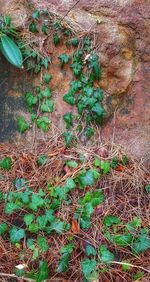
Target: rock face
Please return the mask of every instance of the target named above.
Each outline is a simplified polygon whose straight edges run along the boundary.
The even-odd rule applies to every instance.
[[[109,112],[109,117],[107,122],[103,129],[103,137],[111,140],[113,135],[113,141],[120,143],[126,146],[129,151],[139,158],[141,158],[148,163],[150,160],[150,74],[150,20],[150,3],[146,0],[86,0],[77,1],[71,0],[37,1],[31,1],[37,6],[41,8],[48,6],[50,10],[55,11],[66,17],[66,19],[73,21],[87,32],[94,32],[95,38],[95,46],[100,55],[103,74],[103,78],[99,85],[105,90],[106,96],[107,112]]]
[[[150,80],[150,16],[150,4],[148,0],[82,0],[78,1],[70,0],[43,0],[39,1],[35,0],[29,1],[21,1],[22,5],[25,9],[31,4],[36,8],[47,8],[51,11],[56,12],[75,24],[86,32],[94,33],[94,44],[96,49],[100,56],[103,77],[99,85],[104,89],[106,98],[106,109],[108,113],[107,121],[102,131],[103,138],[109,139],[126,146],[129,151],[139,158],[146,162],[150,162]],[[62,114],[62,107],[57,106],[57,115]],[[9,6],[9,3],[15,3],[15,1],[6,1],[4,9]],[[58,81],[62,78],[56,67],[56,78],[58,72]],[[63,101],[57,99],[57,104],[60,105]],[[62,92],[66,89],[61,88]]]

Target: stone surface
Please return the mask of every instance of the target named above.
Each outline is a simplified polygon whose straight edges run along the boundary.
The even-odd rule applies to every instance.
[[[140,159],[144,159],[147,163],[150,162],[150,89],[150,17],[150,3],[146,0],[87,0],[81,0],[75,5],[77,1],[71,0],[49,0],[41,1],[33,0],[29,2],[37,8],[49,8],[49,10],[61,15],[67,20],[72,22],[81,30],[94,33],[94,41],[95,47],[99,54],[101,63],[103,76],[99,85],[105,90],[105,97],[107,114],[107,120],[102,131],[103,137],[112,141],[123,144],[133,154]],[[53,87],[55,92],[56,108],[56,113],[54,121],[66,111],[72,109],[63,102],[62,96],[68,89],[71,76],[69,70],[58,71],[58,63],[56,63],[51,70],[55,79]],[[60,118],[59,126],[61,127],[62,123]],[[58,53],[62,51],[62,45]]]

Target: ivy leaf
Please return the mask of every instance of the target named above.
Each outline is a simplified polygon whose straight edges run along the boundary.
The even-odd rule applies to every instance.
[[[118,164],[119,164],[119,160],[117,156],[115,156],[112,161],[111,166],[113,169],[117,168]]]
[[[48,69],[49,63],[53,62],[52,61],[51,57],[47,57],[45,58],[41,61],[41,65],[45,67],[45,69]]]
[[[93,246],[89,245],[86,247],[86,248],[85,252],[87,256],[92,256],[90,255],[95,256],[96,256],[97,253],[95,248]]]
[[[26,121],[24,117],[23,116],[19,116],[21,117],[18,117],[17,122],[18,131],[21,133],[23,133],[27,130],[28,130],[30,126],[29,125]]]
[[[33,233],[37,233],[39,229],[38,225],[34,223],[31,223],[28,227],[29,232]]]
[[[79,80],[74,80],[76,81],[72,81],[70,84],[71,88],[74,93],[81,89],[82,89],[82,82]]]
[[[94,98],[96,98],[98,102],[101,102],[102,101],[104,97],[103,92],[103,90],[99,88],[98,88],[94,90]]]
[[[105,245],[101,245],[99,249],[100,258],[101,262],[105,263],[109,263],[114,260],[114,254],[109,251]]]
[[[41,106],[41,111],[43,112],[47,112],[52,113],[54,110],[54,102],[50,100],[47,100],[43,101],[43,102]]]
[[[42,252],[44,252],[48,251],[49,247],[48,243],[46,238],[42,236],[38,236],[37,239],[37,243],[40,248],[41,248]]]
[[[134,217],[132,221],[129,222],[126,226],[128,230],[134,232],[139,228],[141,227],[142,222],[141,218],[135,217]]]
[[[79,76],[81,73],[83,67],[81,63],[79,62],[74,62],[71,66],[71,67],[73,70],[73,72],[75,76]]]
[[[133,281],[138,281],[138,282],[143,278],[145,273],[143,271],[139,271],[134,274],[133,275]]]
[[[47,73],[43,75],[42,77],[43,83],[44,81],[47,85],[49,83],[52,78],[52,75],[48,73]]]
[[[19,210],[20,208],[20,206],[15,203],[11,202],[10,203],[6,203],[5,209],[5,213],[9,215],[13,213],[15,211]]]
[[[150,249],[150,239],[148,235],[149,234],[145,234],[147,233],[142,231],[144,231],[142,228],[141,233],[138,237],[138,238],[134,240],[132,247],[132,249],[135,253],[139,254],[149,249]]]
[[[121,222],[119,218],[115,216],[111,215],[108,215],[104,217],[103,224],[107,227],[109,227],[114,224],[120,224]]]
[[[104,108],[98,103],[96,103],[92,108],[92,112],[96,113],[97,116],[98,114],[98,116],[103,118],[105,114]]]
[[[4,169],[5,170],[10,170],[12,166],[12,161],[10,157],[6,157],[1,160],[0,161],[0,168]]]
[[[33,222],[33,221],[35,217],[33,214],[25,214],[24,217],[24,221],[27,227],[28,226]]]
[[[44,155],[43,155],[39,156],[39,158],[37,160],[38,165],[41,166],[46,164],[48,160],[48,156]]]
[[[110,163],[107,161],[101,161],[100,167],[103,171],[104,174],[106,174],[110,172],[110,167],[111,169]]]
[[[50,123],[51,123],[48,117],[47,116],[43,116],[43,117],[37,119],[37,127],[41,129],[45,132],[47,132],[49,129]]]
[[[70,161],[72,160],[66,162],[66,164],[67,166],[73,168],[77,168],[78,167],[78,163],[75,161]]]
[[[32,15],[33,19],[37,19],[36,20],[40,18],[40,11],[39,10],[35,10]]]
[[[86,139],[90,139],[94,134],[94,129],[90,127],[87,127],[85,130],[85,136],[88,138]]]
[[[85,259],[81,261],[81,266],[83,274],[86,279],[88,279],[88,277],[95,269],[97,265],[97,264],[96,260],[92,259]]]
[[[62,54],[58,57],[61,63],[61,66],[65,66],[63,65],[66,64],[69,62],[70,56],[66,54]]]
[[[0,236],[4,234],[4,233],[8,231],[8,225],[5,223],[0,223]]]
[[[65,229],[66,223],[62,221],[57,220],[53,222],[52,221],[52,225],[51,223],[50,229],[55,231],[55,232],[59,234],[60,233],[62,233]]]
[[[67,103],[71,105],[75,105],[76,99],[75,101],[75,97],[71,94],[73,93],[69,92],[63,96],[63,100]]]
[[[33,106],[37,104],[38,98],[35,96],[34,96],[32,92],[27,92],[25,95],[25,100],[27,104],[29,109],[32,109]]]
[[[70,112],[66,113],[63,117],[63,118],[66,124],[66,128],[69,129],[70,129],[71,126],[73,126],[73,114]]]
[[[73,179],[71,178],[67,178],[65,185],[65,191],[68,192],[74,189],[75,189],[76,185]]]
[[[51,88],[47,87],[45,89],[40,92],[41,97],[44,98],[51,98],[52,94],[50,89]]]
[[[101,71],[100,67],[99,58],[98,56],[95,52],[90,56],[89,61],[89,67],[92,69],[94,76],[95,79],[100,80],[101,76]]]
[[[70,147],[71,145],[71,143],[74,139],[74,137],[71,132],[68,131],[66,132],[63,133],[64,140],[65,138],[66,147]]]
[[[30,23],[29,27],[29,31],[33,33],[34,33],[38,32],[37,25],[34,21]]]
[[[29,208],[33,210],[33,211],[37,211],[39,207],[40,207],[44,206],[45,202],[45,200],[41,198],[41,197],[36,194],[33,193],[32,195],[31,202],[29,204]]]
[[[60,42],[60,38],[58,34],[59,33],[55,33],[53,36],[53,42],[56,47]]]
[[[13,226],[10,230],[10,240],[12,244],[18,243],[19,241],[25,237],[25,233],[24,229],[20,228],[20,229],[15,226]]]
[[[94,184],[95,180],[99,178],[100,175],[96,169],[94,170],[95,169],[91,169],[85,172],[86,173],[82,173],[77,177],[76,181],[77,180],[81,188],[83,188],[87,186],[92,186]]]
[[[45,261],[41,261],[39,266],[39,270],[37,274],[36,275],[36,282],[41,282],[47,280],[49,276],[49,272],[48,263]]]
[[[150,184],[149,184],[145,186],[145,189],[148,194],[150,194]]]
[[[68,44],[73,46],[76,47],[78,46],[79,42],[78,38],[76,37],[72,38],[68,41]]]
[[[57,272],[59,273],[67,271],[69,262],[69,257],[71,256],[67,254],[63,254],[65,255],[62,255],[60,260],[58,264]]]
[[[114,235],[114,239],[113,239],[115,244],[116,244],[122,247],[126,247],[130,246],[133,238],[132,234],[126,233],[128,234],[118,234]]]

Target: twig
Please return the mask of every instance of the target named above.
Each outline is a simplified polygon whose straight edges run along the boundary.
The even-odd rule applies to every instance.
[[[111,261],[111,263],[112,263],[120,265],[125,265],[136,268],[140,269],[148,273],[150,273],[150,270],[147,269],[141,266],[134,265],[129,263],[123,262]]]

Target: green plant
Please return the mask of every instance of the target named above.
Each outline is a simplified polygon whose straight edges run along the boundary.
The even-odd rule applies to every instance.
[[[11,24],[11,18],[8,16],[1,16],[0,19],[0,49],[5,58],[13,65],[19,68],[22,68],[23,66],[23,61],[22,54],[19,48],[15,42],[15,38],[17,34],[17,33]]]

